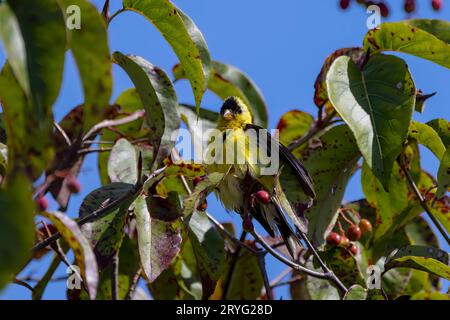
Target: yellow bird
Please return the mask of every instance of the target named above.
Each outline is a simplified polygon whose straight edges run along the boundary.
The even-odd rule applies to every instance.
[[[222,144],[217,144],[217,140],[208,145],[207,153],[215,160],[208,167],[209,172],[220,172],[226,174],[216,189],[216,194],[227,210],[234,211],[240,214],[244,220],[244,229],[248,225],[249,217],[255,218],[271,236],[281,235],[290,252],[294,256],[295,243],[299,240],[290,222],[302,231],[306,232],[299,209],[291,206],[287,199],[279,182],[279,177],[289,170],[295,181],[294,185],[298,192],[304,194],[309,203],[316,197],[311,177],[303,166],[286,147],[273,138],[267,130],[253,124],[250,110],[243,101],[236,97],[229,97],[224,102],[221,108],[217,128],[221,133]],[[260,152],[274,160],[279,160],[279,170],[270,174],[264,173],[268,168],[268,164],[261,162],[259,156]],[[292,183],[288,186],[292,187]]]

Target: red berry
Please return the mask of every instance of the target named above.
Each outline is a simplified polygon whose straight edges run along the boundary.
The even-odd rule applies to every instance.
[[[79,193],[81,189],[81,185],[77,178],[75,177],[70,177],[69,179],[68,177],[67,186],[68,190],[72,193]]]
[[[250,233],[254,231],[254,226],[250,218],[248,217],[247,217],[243,219],[243,227],[244,231],[248,232]]]
[[[339,4],[341,8],[342,9],[344,10],[348,8],[350,3],[350,0],[340,0],[340,3]]]
[[[352,244],[349,250],[350,250],[350,252],[354,255],[356,255],[358,253],[358,249],[356,245]]]
[[[326,240],[328,244],[336,246],[340,244],[341,240],[341,236],[338,234],[334,232],[330,232],[327,237]]]
[[[263,204],[268,204],[270,201],[270,196],[268,192],[264,190],[258,190],[254,195],[259,202]]]
[[[361,229],[362,234],[369,233],[372,231],[372,225],[369,220],[365,219],[361,219],[359,224],[359,228]]]
[[[200,211],[205,211],[207,208],[207,203],[206,199],[202,202],[203,203],[199,205],[197,209]]]
[[[193,183],[194,187],[200,183],[203,179],[201,176],[196,176],[193,181]]]
[[[49,204],[47,199],[43,196],[39,198],[38,198],[36,202],[36,204],[38,208],[38,210],[43,211],[47,210]]]
[[[435,11],[439,11],[442,7],[442,0],[432,0],[432,6]]]
[[[344,247],[348,247],[350,245],[350,241],[345,235],[341,235],[340,245]]]
[[[415,1],[413,0],[405,0],[404,6],[404,10],[408,13],[412,13],[411,12],[415,11]]]
[[[355,225],[351,225],[353,226],[350,226],[346,233],[347,238],[352,241],[356,241],[360,239],[361,235],[361,231],[359,227]]]
[[[389,14],[389,9],[387,5],[383,2],[381,2],[377,5],[379,5],[381,15],[384,17],[387,17]]]

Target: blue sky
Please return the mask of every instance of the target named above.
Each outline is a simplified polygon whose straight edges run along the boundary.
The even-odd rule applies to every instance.
[[[249,75],[259,86],[269,107],[270,127],[275,127],[282,114],[292,109],[298,109],[315,114],[317,109],[313,103],[313,84],[325,58],[336,49],[343,47],[360,46],[367,30],[366,23],[367,15],[362,7],[354,5],[344,12],[338,8],[338,1],[307,1],[287,0],[278,2],[263,0],[228,0],[224,1],[196,0],[177,0],[173,2],[192,18],[204,35],[213,59],[235,65]],[[124,13],[115,18],[110,27],[109,34],[111,51],[118,51],[142,56],[170,73],[172,66],[177,63],[177,58],[157,30],[141,16],[133,13]],[[450,80],[450,71],[433,63],[410,56],[402,55],[408,63],[417,87],[427,93],[437,91],[437,95],[428,101],[424,115],[414,114],[415,119],[423,122],[439,117],[448,119],[450,94],[448,87]],[[77,70],[69,54],[67,58],[62,89],[54,109],[55,119],[60,120],[69,109],[84,101]],[[81,193],[72,198],[68,213],[75,218],[84,195],[99,185],[95,155],[89,155],[82,169],[80,180],[84,187]],[[439,14],[431,10],[430,1],[417,1],[420,14],[413,17],[450,19],[450,4],[445,3],[444,9]],[[131,82],[122,70],[113,66],[114,84],[112,102],[124,90],[132,86]],[[11,284],[0,295],[0,299],[30,299],[27,289]],[[360,177],[357,173],[351,180],[344,200],[348,201],[361,198]],[[208,210],[222,221],[235,221],[240,228],[239,219],[235,216],[225,213],[219,204],[211,200]],[[47,299],[65,299],[65,283],[52,283],[43,297]],[[176,85],[179,102],[193,102],[193,96],[187,81],[179,81]],[[422,166],[433,173],[437,170],[438,162],[428,151],[422,149]],[[34,272],[37,277],[44,273],[49,262],[49,256],[27,268],[24,275]],[[388,1],[395,4],[391,9],[390,21],[405,19],[401,1]],[[221,101],[211,93],[206,93],[202,103],[204,107],[218,110]],[[283,270],[284,266],[268,258],[269,274],[271,279]],[[288,298],[287,290],[282,288],[276,291],[278,297]],[[112,12],[119,8],[120,1],[112,1]],[[100,10],[103,0],[92,0]],[[3,50],[0,54],[0,64],[5,61]],[[64,275],[64,268],[60,267],[57,274]]]

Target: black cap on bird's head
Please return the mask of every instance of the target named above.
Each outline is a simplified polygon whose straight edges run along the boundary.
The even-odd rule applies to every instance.
[[[226,99],[223,104],[220,111],[220,115],[226,120],[230,119],[235,115],[243,113],[245,111],[244,108],[246,108],[242,101],[239,98],[232,96]]]

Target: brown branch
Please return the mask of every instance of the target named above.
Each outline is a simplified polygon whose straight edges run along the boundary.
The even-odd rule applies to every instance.
[[[92,138],[94,136],[104,128],[108,127],[112,127],[122,125],[136,120],[144,116],[146,111],[142,110],[138,110],[130,115],[119,119],[111,120],[104,120],[99,123],[95,125],[87,132],[83,138],[83,142],[87,140]]]
[[[257,255],[258,265],[260,270],[263,277],[263,281],[266,295],[268,300],[274,300],[273,291],[269,281],[265,261],[265,256],[267,252],[263,251],[259,251]]]
[[[70,147],[71,145],[72,144],[70,139],[67,134],[61,126],[55,121],[53,123],[55,127],[60,134],[64,139],[67,145]]]
[[[13,282],[13,283],[21,286],[26,288],[32,292],[34,292],[34,288],[24,281],[18,279],[14,279]]]
[[[78,150],[77,153],[80,155],[84,155],[92,153],[95,153],[108,152],[112,150],[112,148],[105,148],[102,147],[98,148],[86,148]]]
[[[316,121],[315,125],[303,136],[293,141],[289,144],[288,149],[292,151],[305,143],[316,135],[328,126],[333,118],[336,114],[336,111],[332,111],[334,112],[329,113],[325,118],[320,121]]]

